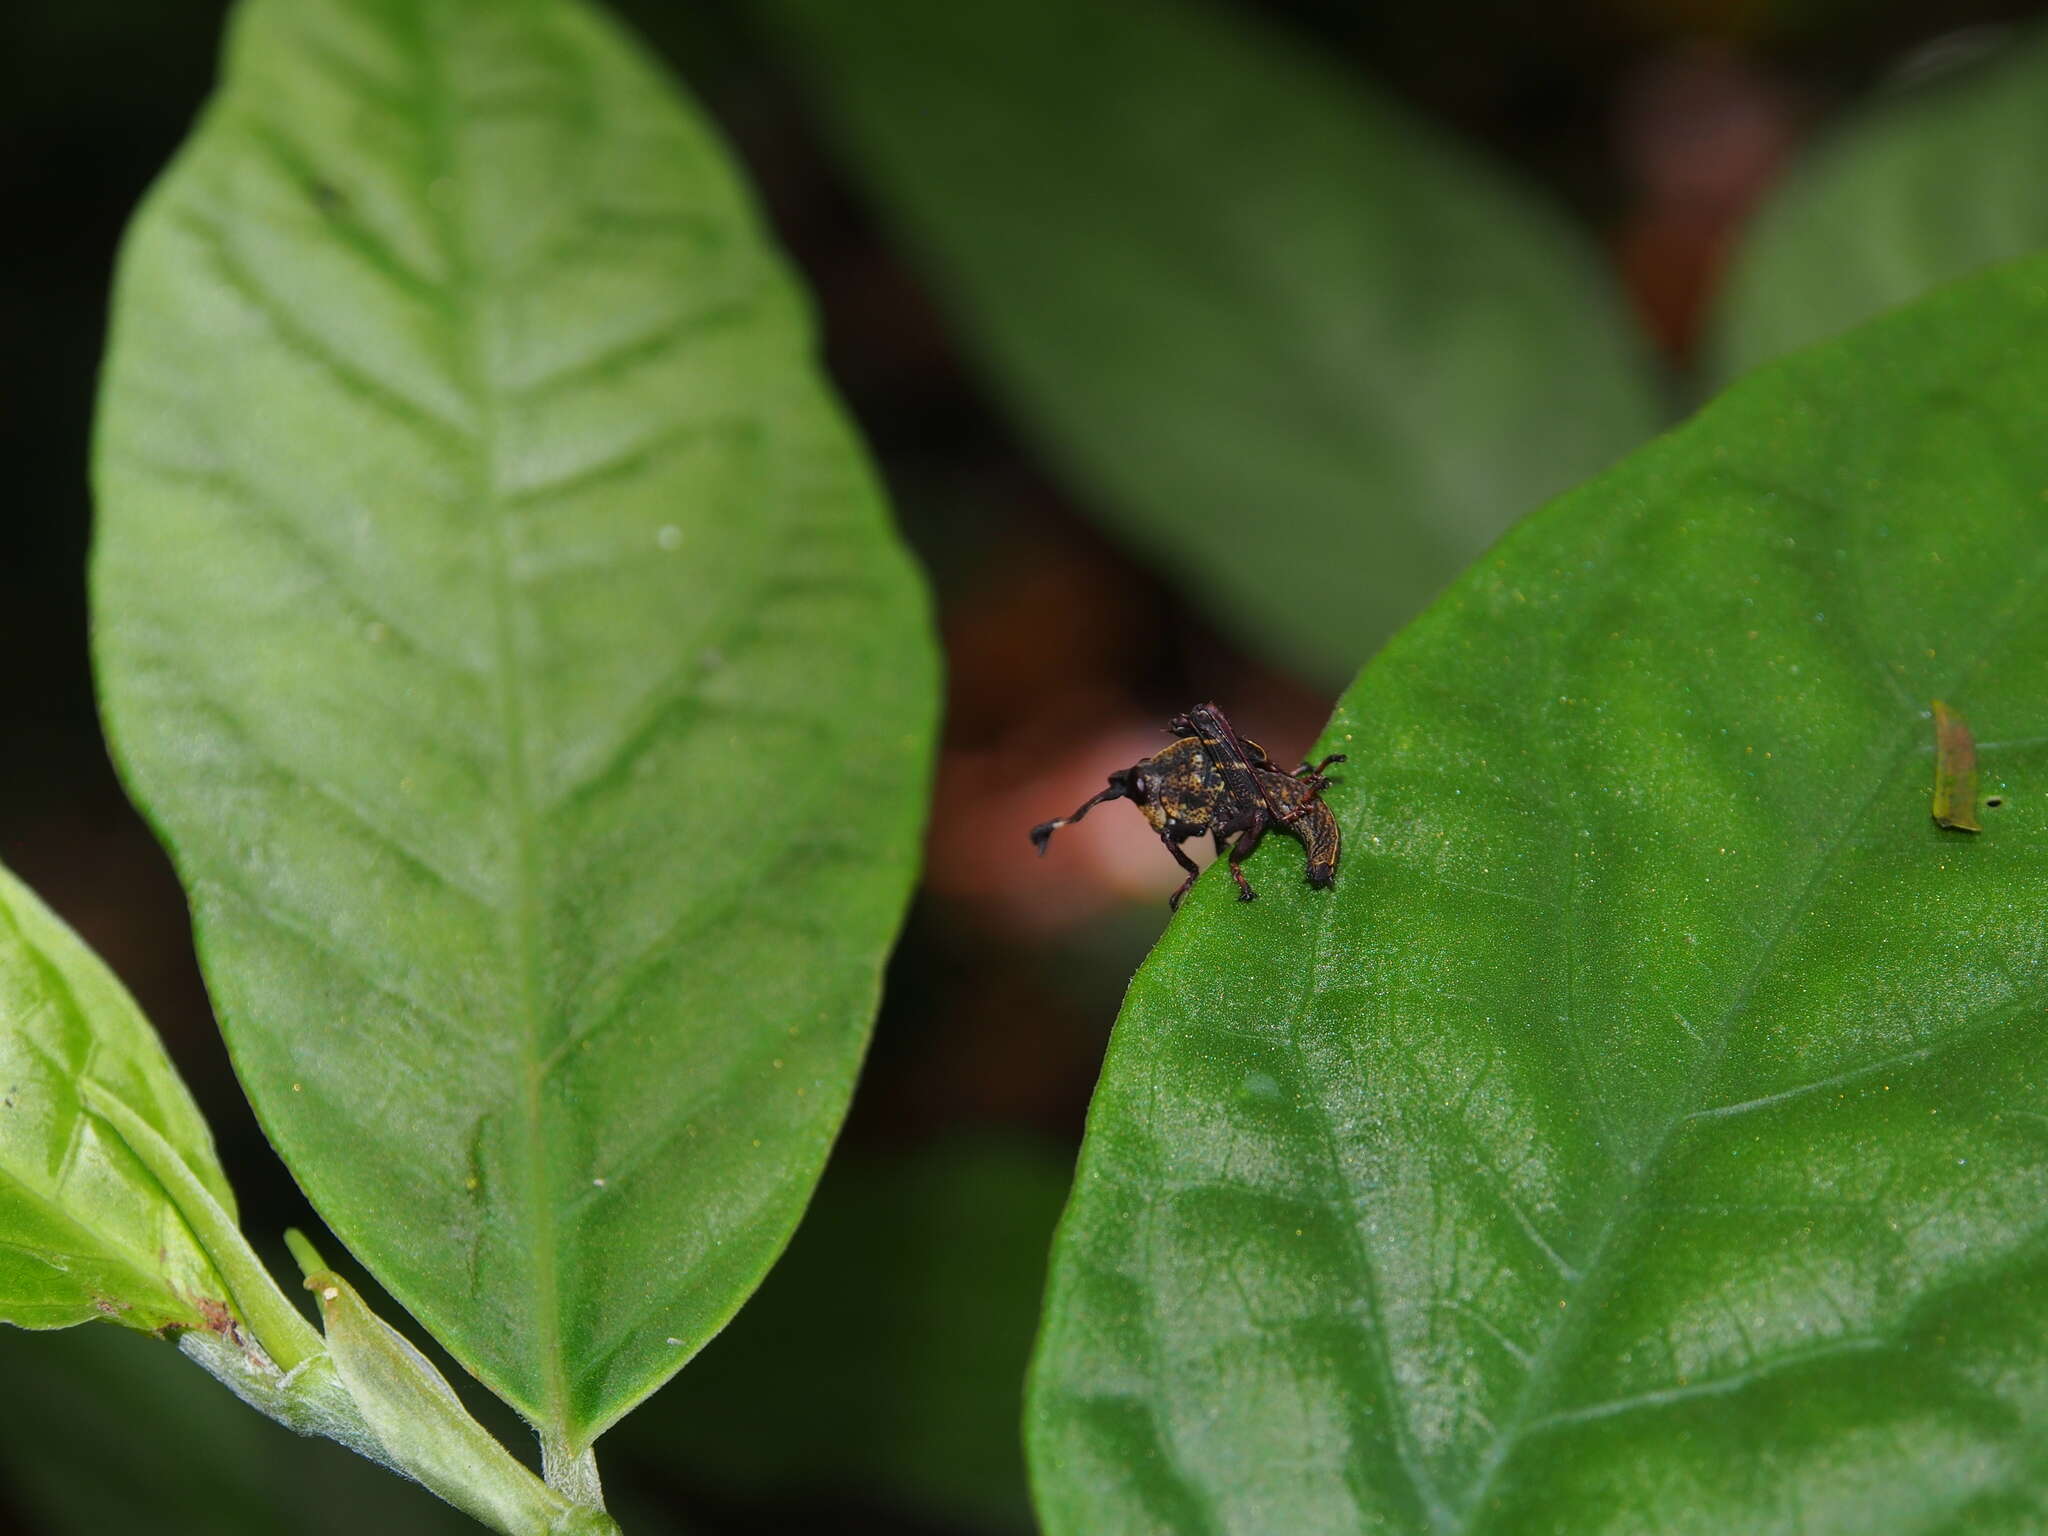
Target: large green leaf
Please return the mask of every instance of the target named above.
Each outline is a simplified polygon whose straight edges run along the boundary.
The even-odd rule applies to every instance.
[[[808,62],[836,138],[885,203],[973,350],[1032,430],[1107,519],[1204,598],[1247,639],[1333,687],[1517,516],[1638,444],[1656,424],[1655,395],[1595,251],[1553,210],[1366,87],[1263,25],[1200,0],[865,0],[764,0]]]
[[[116,1101],[153,1130],[222,1206],[232,1211],[234,1198],[217,1163],[209,1131],[149,1024],[111,972],[30,890],[0,868],[0,1322],[49,1329],[105,1317],[142,1330],[224,1326],[229,1318],[228,1291],[180,1214],[177,1202],[108,1123],[86,1107],[87,1089]]]
[[[572,1451],[668,1376],[730,1317],[791,1231],[842,1115],[914,867],[936,690],[924,603],[856,443],[818,381],[805,314],[713,136],[627,38],[573,0],[251,0],[239,10],[222,89],[138,220],[122,262],[97,453],[96,639],[105,714],[128,783],[171,847],[191,898],[207,977],[241,1076],[271,1137],[330,1225],[457,1358]]]
[[[1262,899],[1246,907],[1212,869],[1134,983],[1114,1036],[1054,1262],[1030,1414],[1035,1486],[1048,1531],[1879,1532],[2040,1529],[2048,1479],[2048,1047],[2043,1047],[2048,803],[2048,262],[1972,282],[1746,381],[1689,425],[1528,521],[1376,659],[1341,702],[1324,745],[1351,753],[1330,796],[1348,841],[1334,890],[1308,890],[1294,844],[1273,838],[1250,866]],[[1987,800],[1981,837],[1939,831],[1929,817],[1935,696],[1974,723]]]
[[[2039,171],[2048,152],[2048,30],[2037,30],[1981,58],[1926,80],[1892,86],[1823,141],[1767,202],[1748,231],[1716,316],[1710,341],[1710,371],[1724,379],[1816,339],[1830,336],[1955,277],[2048,247],[2048,187]]]

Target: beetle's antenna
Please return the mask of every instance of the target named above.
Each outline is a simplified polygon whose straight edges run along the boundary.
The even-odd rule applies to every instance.
[[[1112,777],[1108,787],[1085,802],[1069,816],[1052,820],[1033,827],[1030,832],[1030,839],[1040,856],[1044,855],[1051,835],[1057,829],[1083,819],[1089,810],[1100,803],[1129,796],[1129,787],[1120,774]]]

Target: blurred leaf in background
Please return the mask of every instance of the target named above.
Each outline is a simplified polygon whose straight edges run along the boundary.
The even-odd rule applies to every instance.
[[[103,1536],[116,1532],[149,1532],[156,1536],[362,1536],[476,1536],[472,1519],[332,1441],[300,1437],[250,1410],[169,1344],[104,1327],[80,1327],[55,1335],[0,1328],[0,1518],[10,1514],[39,1536]],[[696,1530],[635,1488],[609,1489],[610,1503],[632,1536],[684,1536]]]
[[[103,1536],[116,1532],[148,1532],[166,1536],[273,1536],[284,1530],[307,1536],[475,1536],[476,1523],[370,1462],[328,1441],[301,1438],[250,1410],[169,1344],[94,1325],[47,1336],[0,1330],[0,1461],[18,1514],[41,1536]]]
[[[1526,522],[1360,674],[1320,747],[1352,754],[1332,789],[1347,853],[1334,890],[1307,890],[1294,847],[1267,841],[1248,908],[1213,867],[1135,980],[1112,1042],[1054,1261],[1029,1410],[1034,1485],[1047,1531],[1869,1532],[2036,1530],[2048,1493],[2040,1430],[2048,1407],[2048,1051],[2042,1050],[2048,802],[2048,546],[2035,536],[2048,472],[2048,257],[1964,284],[1753,376],[1687,425]],[[1987,783],[1982,836],[1945,833],[1929,817],[1936,696],[1969,714]]]
[[[1594,246],[1537,194],[1252,14],[1195,0],[994,0],[967,6],[944,0],[764,0],[766,12],[806,65],[838,149],[884,205],[969,346],[1018,413],[1098,512],[1263,653],[1332,688],[1514,518],[1641,442],[1659,422],[1658,389]]]
[[[1900,78],[1826,132],[1765,204],[1737,247],[1737,259],[1713,317],[1707,366],[1711,377],[1725,381],[1773,357],[1840,331],[1946,281],[2048,245],[2048,26],[2015,33],[1976,31],[1930,44]]]

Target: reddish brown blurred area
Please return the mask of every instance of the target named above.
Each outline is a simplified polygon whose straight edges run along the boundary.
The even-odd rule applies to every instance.
[[[1750,212],[1787,160],[1810,114],[1800,93],[1752,54],[1728,41],[1690,40],[1647,58],[1624,83],[1616,111],[1616,148],[1630,188],[1630,209],[1613,236],[1620,273],[1651,336],[1666,355],[1677,363],[1688,361],[1736,238]]]

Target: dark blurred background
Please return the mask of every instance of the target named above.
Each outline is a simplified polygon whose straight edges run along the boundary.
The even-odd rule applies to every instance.
[[[951,679],[926,886],[895,960],[869,1063],[838,1156],[789,1258],[726,1336],[604,1443],[609,1490],[630,1531],[979,1533],[1029,1530],[1016,1421],[1041,1272],[1104,1040],[1126,980],[1163,923],[1176,873],[1134,815],[1107,815],[1035,861],[1024,830],[1099,788],[1102,773],[1153,749],[1164,716],[1196,698],[1218,698],[1279,757],[1306,746],[1332,699],[1233,647],[1209,618],[1096,528],[1085,500],[1032,454],[960,354],[934,304],[828,154],[796,75],[741,7],[622,0],[620,8],[722,123],[819,301],[831,371],[869,438],[938,596]],[[0,249],[0,431],[14,501],[0,590],[0,857],[80,929],[136,992],[213,1122],[252,1233],[272,1234],[308,1215],[239,1096],[196,974],[180,890],[111,774],[94,717],[83,601],[89,426],[111,264],[124,223],[208,90],[224,7],[207,0],[13,0],[0,14],[0,186],[15,234]],[[1240,0],[1548,191],[1599,240],[1678,391],[1728,244],[1759,194],[1812,131],[1939,39],[2021,20],[2035,8],[1992,0],[1598,0],[1364,6],[1337,0]],[[92,1327],[61,1337],[0,1334],[0,1528],[23,1532],[312,1530],[457,1531],[468,1525],[331,1445],[293,1443],[153,1341]]]

